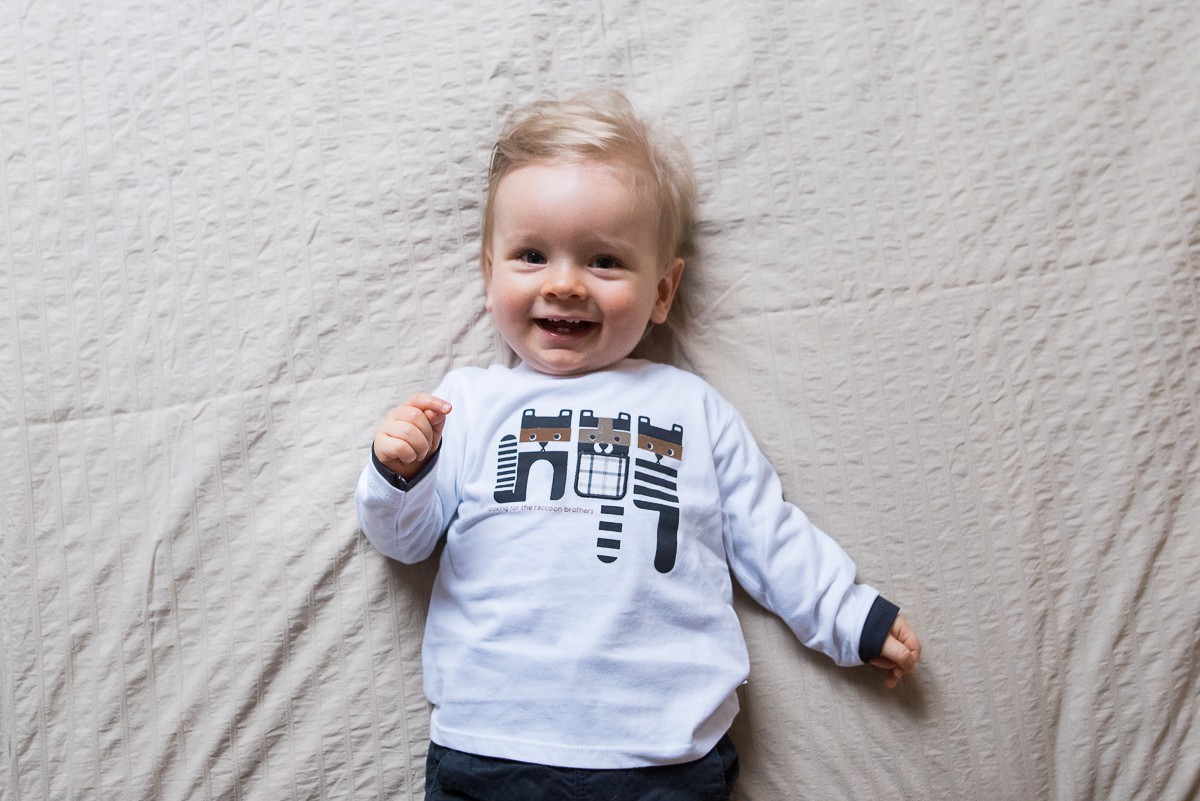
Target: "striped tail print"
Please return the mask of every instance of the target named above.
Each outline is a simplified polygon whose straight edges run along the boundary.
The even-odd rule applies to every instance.
[[[624,507],[617,505],[602,505],[601,510],[602,519],[598,527],[601,534],[597,539],[597,557],[602,563],[610,564],[616,561],[621,544],[619,536],[623,530],[623,523]]]
[[[511,493],[516,484],[517,472],[517,465],[518,439],[515,435],[509,434],[502,438],[498,447],[498,459],[496,495]]]
[[[637,458],[635,465],[633,492],[635,507],[659,513],[654,567],[661,573],[669,573],[675,565],[678,547],[679,503],[677,492],[678,469],[652,461]]]

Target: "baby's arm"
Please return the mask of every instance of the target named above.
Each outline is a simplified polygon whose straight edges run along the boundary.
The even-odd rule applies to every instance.
[[[375,455],[382,465],[407,481],[418,475],[438,449],[447,414],[452,410],[448,402],[427,393],[416,393],[404,404],[396,407],[389,411],[377,429],[373,446]]]
[[[445,511],[439,492],[440,481],[436,475],[422,478],[421,472],[430,470],[442,441],[442,430],[451,406],[445,400],[421,392],[388,413],[378,427],[372,447],[372,458],[360,475],[355,496],[360,526],[374,547],[389,557],[409,564],[426,559],[434,549],[444,526]]]
[[[886,683],[889,688],[895,688],[903,676],[917,669],[921,651],[921,645],[917,636],[903,617],[897,616],[885,641],[880,655],[869,663],[887,671]]]

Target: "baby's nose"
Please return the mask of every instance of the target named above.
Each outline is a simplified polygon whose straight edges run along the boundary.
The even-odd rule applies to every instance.
[[[582,272],[572,265],[557,265],[546,272],[546,278],[542,288],[543,295],[558,297],[574,297],[579,298],[586,297],[587,293],[586,285]]]

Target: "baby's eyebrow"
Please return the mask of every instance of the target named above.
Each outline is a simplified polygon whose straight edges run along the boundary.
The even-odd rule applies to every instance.
[[[609,250],[615,250],[627,252],[631,251],[636,252],[638,248],[634,241],[626,237],[618,235],[610,235],[601,233],[596,235],[590,245],[598,251]]]

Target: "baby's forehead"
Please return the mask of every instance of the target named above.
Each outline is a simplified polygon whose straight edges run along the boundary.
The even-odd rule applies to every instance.
[[[515,174],[527,169],[552,170],[556,168],[571,169],[594,169],[604,176],[609,177],[632,190],[638,202],[644,203],[646,209],[658,214],[663,211],[663,200],[657,191],[658,186],[651,166],[631,158],[607,156],[580,157],[534,160],[514,165],[499,178],[497,189]],[[496,191],[496,206],[503,201],[503,193]]]

